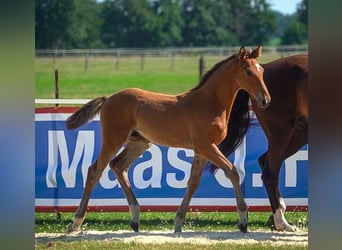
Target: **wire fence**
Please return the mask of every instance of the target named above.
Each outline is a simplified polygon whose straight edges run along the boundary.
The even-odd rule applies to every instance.
[[[198,55],[207,56],[222,56],[232,54],[238,51],[239,47],[197,47],[195,48],[176,48],[154,49],[125,48],[113,49],[69,49],[71,50],[63,49],[55,49],[57,50],[49,49],[43,50],[39,49],[35,51],[35,56],[39,58],[40,57],[105,57],[127,57],[131,56],[136,57],[136,56],[161,57],[184,56],[194,56]],[[293,54],[307,53],[308,49],[308,45],[290,45],[288,46],[263,46],[263,53],[269,53],[276,54],[280,56],[285,56]]]
[[[227,56],[237,52],[240,47],[198,47],[196,48],[177,48],[155,49],[140,49],[136,48],[132,49],[128,48],[112,49],[72,49],[68,50],[64,49],[54,50],[50,49],[42,50],[36,50],[35,53],[36,58],[52,58],[54,65],[57,60],[72,58],[83,58],[84,62],[84,70],[86,71],[89,66],[89,62],[97,58],[112,58],[114,62],[115,66],[114,65],[115,70],[119,70],[122,59],[133,58],[140,58],[140,69],[144,71],[145,65],[145,60],[153,58],[167,58],[170,62],[170,68],[174,69],[176,61],[176,57],[191,57],[198,56],[202,58],[202,59],[207,56]],[[282,57],[301,53],[308,54],[308,49],[307,45],[292,45],[290,46],[263,46],[263,53],[271,55],[274,57]]]
[[[39,99],[36,100],[36,104],[55,104],[56,107],[60,104],[69,104],[69,101],[57,100],[61,98],[69,97],[74,87],[73,83],[77,86],[81,81],[90,82],[100,76],[105,75],[119,86],[123,82],[127,81],[127,72],[147,72],[152,74],[156,72],[175,72],[175,74],[188,75],[198,74],[199,78],[213,65],[223,57],[229,56],[237,52],[240,47],[216,47],[206,48],[179,48],[157,49],[84,49],[62,50],[35,50],[36,60],[37,80],[36,89],[38,98],[47,97],[52,98],[51,94],[45,94],[54,92],[54,97],[56,101]],[[263,46],[262,57],[266,62],[281,57],[297,54],[308,54],[308,47],[305,45],[295,45],[293,46]],[[83,84],[82,89],[78,89],[79,92],[84,94],[74,98],[84,98],[89,91],[95,91],[89,86],[92,84]],[[82,72],[87,72],[87,81],[83,80],[74,80],[75,74],[82,75]],[[62,72],[62,92],[60,96],[59,72]],[[172,86],[184,85],[184,81],[188,80],[175,78],[179,83]],[[54,78],[54,89],[46,82],[52,83]],[[121,78],[117,76],[122,72]],[[71,82],[66,85],[66,81]],[[163,82],[162,78],[159,82]]]

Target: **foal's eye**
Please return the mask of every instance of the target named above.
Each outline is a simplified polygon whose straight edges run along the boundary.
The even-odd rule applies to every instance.
[[[247,75],[251,77],[253,75],[251,71],[247,69],[246,71]]]

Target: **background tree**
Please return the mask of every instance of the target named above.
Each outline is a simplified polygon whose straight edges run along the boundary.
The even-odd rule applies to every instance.
[[[182,30],[184,26],[184,21],[182,17],[181,0],[158,0],[152,2],[152,7],[154,12],[157,17],[159,26],[156,35],[158,39],[158,43],[160,47],[165,47],[180,46],[182,43]]]
[[[102,21],[99,17],[99,13],[100,7],[95,0],[73,0],[73,13],[70,19],[70,26],[68,27],[68,31],[70,38],[71,47],[78,48],[98,48],[103,46],[100,36],[100,28],[102,24]]]
[[[83,48],[96,47],[100,46],[101,42],[99,39],[99,28],[101,24],[101,21],[98,17],[98,6],[96,0],[35,0],[35,32],[36,48],[48,48],[52,49],[71,48]]]
[[[67,45],[68,35],[67,30],[70,23],[70,18],[72,11],[72,6],[70,5],[70,1],[60,0],[52,0],[48,1],[42,0],[35,0],[35,34],[36,48],[49,48],[53,49],[58,48],[64,48],[68,47]]]
[[[103,42],[110,47],[132,47],[145,48],[158,46],[160,40],[160,36],[159,32],[162,24],[159,22],[160,18],[154,13],[152,6],[152,2],[147,0],[142,0],[138,1],[132,0],[118,0],[116,1],[108,0],[103,3],[101,16],[104,20],[101,31]]]
[[[182,32],[184,41],[183,42],[183,46],[210,46],[217,45],[218,41],[214,39],[217,38],[216,33],[216,23],[213,14],[212,1],[204,0],[183,0],[183,17],[185,24],[184,28]]]
[[[241,45],[252,46],[259,44],[265,45],[274,44],[298,44],[307,42],[307,0],[303,0],[297,7],[297,12],[293,15],[285,15],[271,10],[266,0],[141,0],[106,0],[102,1],[92,0],[35,0],[35,36],[37,49],[105,48],[113,48],[132,47],[136,48],[206,46],[237,46]]]
[[[282,44],[287,44],[285,45],[294,44],[300,44],[307,43],[308,39],[308,19],[307,21],[308,15],[308,0],[302,0],[302,1],[297,7],[296,13],[294,14],[293,15],[281,39],[282,39]]]

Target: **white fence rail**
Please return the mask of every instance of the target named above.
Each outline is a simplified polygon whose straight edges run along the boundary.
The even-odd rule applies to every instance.
[[[91,100],[89,99],[35,99],[35,104],[84,104]]]

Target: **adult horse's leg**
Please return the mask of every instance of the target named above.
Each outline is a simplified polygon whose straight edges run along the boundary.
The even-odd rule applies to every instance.
[[[140,207],[138,202],[132,190],[128,177],[128,169],[132,162],[142,154],[146,149],[150,147],[151,143],[139,134],[135,132],[129,137],[126,148],[116,157],[110,162],[110,166],[117,178],[123,190],[129,205],[129,210],[132,217],[130,224],[132,228],[135,232],[138,232],[140,223],[140,219],[139,215],[140,211]]]
[[[276,168],[275,165],[269,165],[271,164],[274,152],[271,149],[259,158],[259,163],[264,173],[270,171],[269,169],[274,169],[276,170],[275,174],[278,181],[280,168],[283,161],[289,157],[297,152],[301,147],[307,143],[307,119],[303,120],[301,116],[297,120],[295,128],[293,131],[292,135],[287,147],[284,151],[286,152],[279,155],[278,163],[272,163],[274,164],[278,164]],[[291,231],[295,231],[295,227],[291,226],[286,220],[284,215],[286,210],[286,205],[279,189],[278,183],[271,182],[271,185],[264,182],[268,192],[273,214],[269,221],[271,229]],[[270,197],[273,193],[276,197]]]
[[[195,154],[192,164],[191,169],[190,175],[187,186],[187,189],[181,204],[177,212],[174,223],[175,228],[175,232],[180,232],[182,231],[182,227],[184,223],[186,213],[191,199],[194,193],[197,189],[200,182],[203,171],[206,164],[207,160],[199,155]]]
[[[232,183],[237,202],[237,206],[240,219],[239,218],[238,226],[241,232],[247,232],[248,220],[248,216],[247,205],[242,194],[242,193],[239,181],[239,175],[236,168],[221,152],[215,144],[213,144],[208,147],[204,149],[201,149],[201,152],[204,157],[210,161],[216,166],[224,170],[226,176],[229,178]]]
[[[276,177],[276,180],[278,180],[280,168],[280,164],[277,168],[276,166],[270,167],[268,160],[269,155],[272,155],[272,151],[268,151],[258,158],[260,167],[261,166],[264,185],[268,194],[269,200],[271,204],[272,210],[272,214],[267,222],[272,230],[276,229],[285,228],[291,229],[291,227],[288,223],[283,215],[285,214],[286,206],[278,187],[278,181],[274,182]],[[276,218],[277,223],[275,223],[274,218]]]
[[[268,152],[258,159],[262,169],[262,179],[266,189],[271,205],[273,215],[274,223],[274,228],[277,230],[282,230],[293,231],[293,227],[289,225],[284,216],[284,214],[286,207],[284,203],[278,188],[278,182],[281,165],[284,159],[284,155],[285,149],[279,146],[277,147],[273,147],[271,145]]]
[[[303,116],[299,116],[296,120],[293,128],[289,129],[290,133],[284,133],[273,134],[269,139],[270,144],[269,151],[262,155],[259,159],[259,163],[262,169],[262,177],[268,194],[272,209],[273,217],[272,215],[269,221],[271,229],[291,231],[295,231],[295,227],[291,226],[286,220],[284,214],[286,210],[286,206],[278,186],[279,170],[280,172],[281,165],[284,160],[298,151],[307,141],[307,119]],[[282,134],[282,136],[278,135]]]
[[[111,158],[120,148],[123,142],[121,143],[114,144],[114,147],[109,147],[105,146],[106,144],[103,145],[101,151],[97,160],[89,167],[86,181],[86,185],[83,194],[80,204],[74,216],[73,222],[72,226],[68,230],[69,233],[76,232],[80,229],[81,224],[82,224],[85,217],[85,214],[91,193],[94,187],[98,182],[101,176],[103,171]]]

